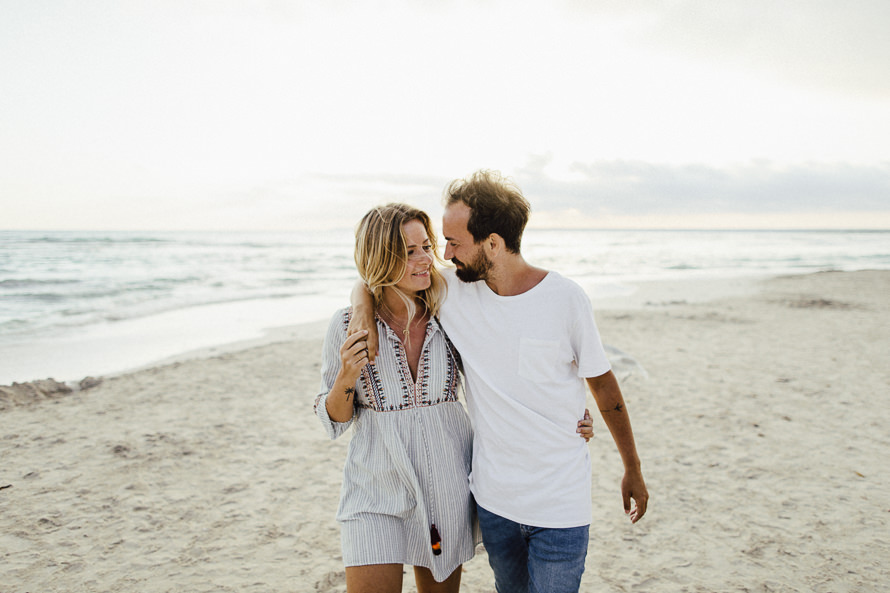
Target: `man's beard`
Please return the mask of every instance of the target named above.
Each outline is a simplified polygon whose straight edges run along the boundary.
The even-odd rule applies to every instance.
[[[465,263],[452,257],[452,262],[456,264],[460,263],[462,267],[456,267],[456,275],[461,281],[469,283],[487,279],[488,273],[493,266],[492,262],[481,249],[477,253],[475,261],[471,264]]]

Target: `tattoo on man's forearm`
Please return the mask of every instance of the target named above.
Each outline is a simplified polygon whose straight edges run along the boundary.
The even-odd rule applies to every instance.
[[[355,389],[352,387],[346,387],[345,390],[346,400],[349,401],[355,393]]]
[[[623,406],[621,403],[617,403],[615,407],[611,409],[605,409],[600,411],[603,412],[609,412],[614,411],[619,412],[623,411]]]

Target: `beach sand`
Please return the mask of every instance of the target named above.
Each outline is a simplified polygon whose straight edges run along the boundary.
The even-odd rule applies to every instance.
[[[632,526],[622,512],[619,488],[622,464],[600,418],[590,445],[593,461],[594,514],[583,592],[864,592],[885,590],[890,579],[890,483],[885,461],[890,453],[890,298],[890,272],[854,272],[782,277],[760,282],[755,293],[706,302],[661,300],[633,309],[600,311],[597,317],[604,342],[634,357],[646,372],[627,368],[623,384],[651,497],[648,514]],[[347,438],[329,442],[311,409],[319,381],[321,328],[316,325],[286,341],[179,362],[105,379],[96,387],[32,401],[0,395],[0,593],[221,591],[262,592],[345,592],[335,515]],[[462,591],[493,593],[493,579],[483,548],[464,569]],[[407,570],[404,591],[414,590],[413,574]]]

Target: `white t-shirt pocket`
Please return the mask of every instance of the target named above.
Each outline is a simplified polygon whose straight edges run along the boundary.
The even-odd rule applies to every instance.
[[[521,337],[520,341],[519,362],[518,372],[519,376],[529,381],[541,383],[557,380],[558,376],[557,369],[560,365],[559,342],[554,340],[546,340]]]

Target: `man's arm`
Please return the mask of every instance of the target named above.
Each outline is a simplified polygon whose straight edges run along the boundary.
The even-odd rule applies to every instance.
[[[646,511],[649,497],[642,474],[640,460],[636,450],[635,442],[629,417],[619,385],[613,373],[610,371],[600,376],[586,379],[589,387],[604,420],[615,442],[621,456],[625,470],[621,486],[624,508],[633,523],[642,518]],[[636,506],[632,511],[630,503],[631,498],[635,501]]]
[[[378,346],[378,334],[374,311],[375,309],[372,296],[364,282],[358,280],[352,290],[350,298],[353,309],[352,314],[347,330],[347,336],[363,330],[369,332],[366,339],[367,345],[367,353],[369,362],[374,363]]]

